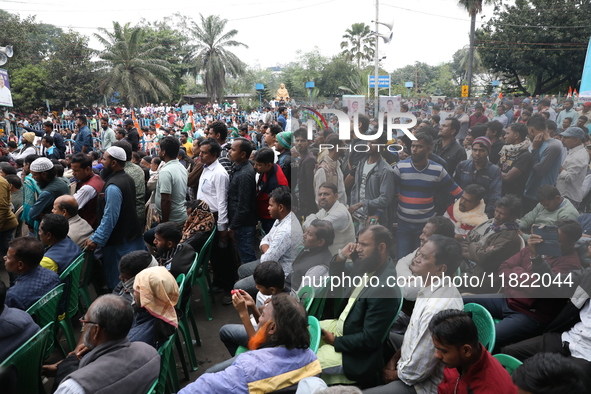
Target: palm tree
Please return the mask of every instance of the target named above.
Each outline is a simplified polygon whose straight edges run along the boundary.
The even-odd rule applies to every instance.
[[[246,68],[244,63],[234,54],[227,49],[229,47],[241,47],[249,48],[246,44],[233,40],[238,32],[236,28],[224,33],[225,27],[228,21],[216,15],[212,15],[205,17],[201,15],[201,26],[197,25],[194,21],[192,31],[195,38],[198,42],[196,48],[197,53],[193,61],[196,66],[196,73],[202,72],[204,85],[205,89],[211,100],[217,100],[221,102],[226,84],[226,76],[237,77],[244,75]]]
[[[356,60],[358,70],[360,70],[362,61],[370,61],[373,59],[375,52],[375,36],[371,34],[370,27],[364,23],[354,23],[345,33],[342,37],[345,40],[341,42],[340,46],[343,50],[342,53],[348,61]]]
[[[162,98],[168,98],[172,95],[169,87],[170,79],[169,62],[158,58],[158,54],[162,52],[163,48],[146,43],[144,39],[145,31],[139,27],[130,27],[129,23],[122,26],[117,22],[113,22],[113,33],[103,28],[98,28],[101,34],[93,34],[105,48],[100,54],[99,66],[104,73],[99,87],[102,94],[109,96],[117,92],[127,106],[137,106],[151,99],[158,101]]]
[[[475,29],[476,15],[482,12],[484,2],[487,4],[492,3],[492,0],[458,0],[458,5],[468,12],[471,18],[470,39],[469,57],[468,66],[467,78],[468,84],[468,95],[470,95],[472,82],[472,68],[474,56],[474,45]]]

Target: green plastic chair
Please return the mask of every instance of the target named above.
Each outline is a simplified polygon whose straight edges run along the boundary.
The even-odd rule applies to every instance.
[[[79,308],[85,313],[89,307],[92,303],[92,298],[90,294],[89,287],[92,282],[93,272],[95,261],[94,252],[85,252],[84,276],[79,290],[80,294],[80,303]]]
[[[178,309],[182,312],[178,322],[178,329],[181,333],[186,346],[192,371],[196,371],[198,367],[196,356],[193,346],[192,338],[189,326],[189,316],[192,312],[190,305],[190,297],[184,294],[191,289],[187,287],[190,279],[183,274],[180,274],[176,279],[179,286],[179,300],[180,304]],[[200,343],[200,339],[196,342]]]
[[[72,320],[78,311],[79,301],[79,283],[84,261],[84,253],[82,253],[64,270],[60,276],[61,282],[66,284],[64,295],[66,298],[66,314],[64,319],[58,322],[64,332],[69,349],[73,351],[77,344],[74,335]],[[59,346],[64,356],[67,355],[61,344]]]
[[[492,353],[494,348],[496,339],[495,324],[491,315],[483,306],[473,303],[469,303],[464,306],[464,312],[472,312],[472,318],[478,330],[479,340],[488,351]]]
[[[44,327],[50,323],[53,323],[50,337],[47,342],[47,346],[43,356],[43,360],[49,357],[54,348],[56,332],[55,331],[58,321],[58,310],[60,301],[64,292],[65,284],[62,283],[58,286],[49,292],[30,307],[27,309],[27,313],[32,316],[34,320],[40,327]]]
[[[41,365],[47,342],[51,337],[53,330],[54,322],[50,322],[20,347],[11,354],[0,366],[8,368],[15,368],[17,373],[16,392],[30,394],[42,392],[41,373]]]
[[[509,355],[503,354],[496,354],[494,356],[507,371],[510,375],[514,372],[513,371],[523,364],[521,361]]]
[[[308,312],[315,297],[315,293],[314,289],[310,286],[303,286],[298,292],[298,297],[305,309],[307,313]]]
[[[158,381],[157,379],[147,392],[147,394],[157,394],[156,390],[158,385]]]
[[[202,295],[208,320],[213,320],[211,306],[211,299],[209,283],[209,275],[207,265],[209,261],[214,238],[216,231],[216,226],[214,226],[211,234],[202,248],[198,253],[196,258],[197,262],[194,275],[191,282],[191,286],[198,285],[201,290]],[[194,336],[198,335],[196,331]],[[196,325],[193,326],[195,331]]]
[[[325,282],[325,286],[321,288],[315,288],[315,295],[310,307],[308,311],[308,316],[313,316],[320,320],[324,311],[326,300],[326,295],[328,291],[328,283],[331,278],[327,278]]]
[[[157,350],[161,357],[161,363],[159,376],[157,381],[153,387],[153,394],[177,393],[180,389],[180,385],[174,355],[174,349],[175,339],[177,336],[177,331],[169,337],[169,339]]]
[[[310,349],[316,353],[317,353],[320,344],[321,338],[321,329],[319,321],[316,317],[312,316],[308,316],[308,321],[311,340],[310,345]]]

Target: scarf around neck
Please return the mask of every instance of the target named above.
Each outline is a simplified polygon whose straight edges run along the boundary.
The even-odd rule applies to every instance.
[[[511,145],[504,145],[500,152],[500,163],[505,163],[509,161],[513,162],[515,160],[524,152],[528,151],[530,144],[530,140],[526,139],[519,144]]]

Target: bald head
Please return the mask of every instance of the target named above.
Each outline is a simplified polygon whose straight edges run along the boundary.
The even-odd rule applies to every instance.
[[[73,196],[69,195],[63,195],[55,199],[53,207],[52,213],[62,215],[69,219],[70,218],[76,216],[78,213],[78,204],[76,200]]]

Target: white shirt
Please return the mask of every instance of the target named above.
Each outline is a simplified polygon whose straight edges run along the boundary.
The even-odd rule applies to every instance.
[[[313,220],[318,219],[331,222],[335,233],[335,238],[333,244],[329,248],[332,255],[337,254],[339,249],[341,249],[351,242],[355,242],[355,233],[354,226],[351,215],[348,210],[346,205],[336,201],[328,211],[322,209],[315,214],[310,214],[305,221],[303,227],[306,228],[310,225]]]
[[[73,379],[68,379],[64,381],[58,386],[58,388],[54,394],[86,394],[86,393],[83,387]]]
[[[409,325],[405,334],[401,350],[401,357],[397,364],[398,376],[400,380],[409,386],[413,386],[417,394],[426,394],[437,393],[437,388],[443,378],[443,370],[444,366],[435,356],[435,349],[428,326],[435,314],[446,309],[454,309],[463,310],[463,301],[457,288],[440,286],[433,289],[429,286],[421,289],[418,294]]]
[[[578,358],[591,362],[591,304],[588,298],[580,313],[581,321],[576,324],[568,331],[563,333],[561,339],[564,341],[569,342],[569,348],[572,356]]]
[[[562,165],[563,170],[558,175],[556,183],[556,187],[560,192],[561,195],[569,198],[577,202],[581,202],[584,197],[582,187],[587,172],[587,168],[589,163],[589,156],[585,147],[582,144],[570,150],[569,149]]]
[[[96,190],[91,186],[89,185],[84,185],[75,193],[73,197],[75,198],[78,204],[79,210],[83,208],[88,202],[94,198],[97,194]]]
[[[397,261],[396,266],[396,273],[398,277],[402,277],[406,278],[406,286],[401,287],[402,294],[404,299],[413,301],[417,299],[418,294],[421,289],[418,282],[408,279],[414,275],[410,269],[411,263],[419,249],[419,247],[412,252]]]
[[[218,212],[217,231],[225,231],[228,225],[227,206],[227,200],[229,181],[229,175],[217,159],[214,163],[203,167],[203,172],[200,178],[198,187],[197,198],[206,202],[209,206],[212,213]]]
[[[281,220],[276,220],[273,226],[267,235],[260,241],[260,246],[267,245],[269,246],[266,252],[261,255],[260,262],[269,261],[275,261],[281,264],[286,276],[292,271],[292,264],[295,258],[302,249],[302,243],[303,233],[302,228],[297,218],[292,211],[286,217]]]
[[[13,103],[11,93],[9,89],[5,86],[0,89],[0,105],[12,107]]]

